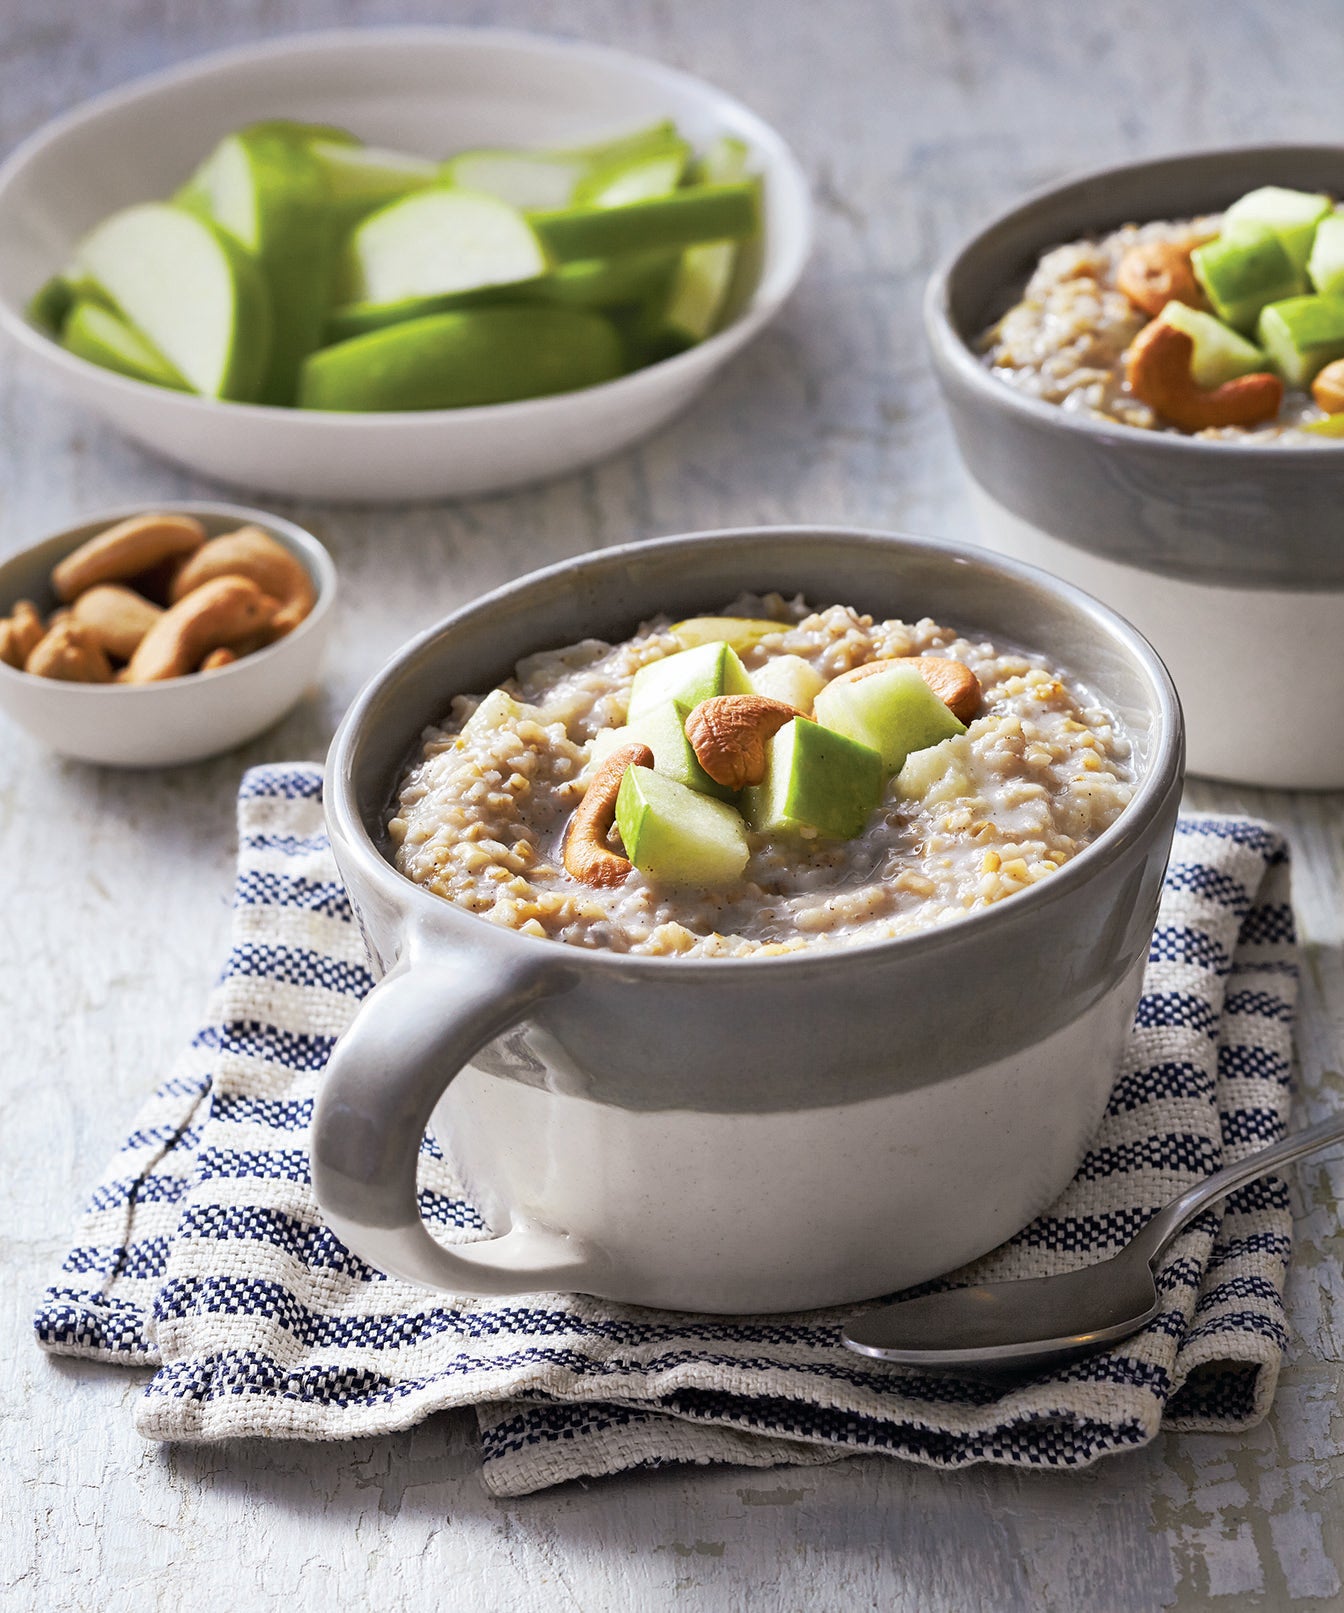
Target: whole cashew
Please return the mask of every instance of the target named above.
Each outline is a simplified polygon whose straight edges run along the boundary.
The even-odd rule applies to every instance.
[[[280,603],[262,591],[249,577],[225,576],[208,581],[162,614],[141,641],[128,665],[126,682],[139,683],[168,679],[195,672],[212,649],[232,646],[271,622]]]
[[[121,661],[129,661],[140,643],[164,612],[133,590],[116,584],[99,584],[82,593],[71,609],[73,620],[90,631],[110,656]]]
[[[1171,242],[1153,241],[1132,246],[1121,258],[1116,273],[1116,283],[1121,292],[1142,311],[1156,317],[1170,301],[1177,301],[1194,308],[1206,307],[1204,296],[1194,273],[1190,249]]]
[[[24,599],[16,602],[9,617],[0,621],[0,661],[16,669],[23,669],[30,654],[44,634],[41,615],[31,601]]]
[[[203,673],[221,669],[238,661],[241,657],[235,650],[224,646],[220,646],[209,653],[202,661],[198,670]]]
[[[1265,372],[1244,375],[1209,390],[1199,389],[1190,371],[1194,345],[1190,335],[1156,319],[1140,332],[1128,351],[1125,376],[1132,392],[1162,417],[1184,431],[1195,432],[1209,428],[1256,425],[1275,418],[1284,396],[1281,378]]]
[[[68,603],[96,584],[127,581],[168,560],[179,560],[202,546],[206,536],[202,523],[187,515],[156,513],[132,517],[111,527],[82,544],[55,567],[50,580],[59,600]]]
[[[67,618],[48,631],[28,656],[24,669],[28,674],[60,681],[96,683],[107,683],[113,680],[112,667],[103,648],[91,631]]]
[[[631,742],[613,751],[596,770],[580,803],[572,815],[565,834],[562,853],[565,870],[574,878],[589,885],[604,887],[619,885],[632,871],[633,866],[628,859],[612,851],[605,843],[615,816],[616,801],[624,775],[630,766],[652,767],[655,755],[648,746],[638,742]]]
[[[859,682],[894,665],[908,666],[919,673],[931,690],[963,724],[969,724],[979,712],[982,700],[982,687],[975,673],[962,662],[942,656],[912,656],[882,659],[862,664],[839,676],[834,682]]]
[[[766,772],[769,740],[790,721],[805,715],[786,702],[758,695],[714,696],[698,703],[685,720],[685,734],[704,772],[717,783],[734,790],[762,782]]]
[[[238,575],[251,578],[264,592],[282,603],[270,628],[276,638],[295,627],[311,611],[317,592],[307,569],[296,555],[259,527],[250,525],[211,539],[184,563],[172,582],[169,598],[174,604],[200,585],[221,575]]]
[[[1311,388],[1313,400],[1327,415],[1344,412],[1344,359],[1339,359],[1327,365],[1316,375]]]

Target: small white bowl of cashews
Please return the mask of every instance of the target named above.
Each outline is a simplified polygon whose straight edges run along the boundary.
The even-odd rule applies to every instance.
[[[110,766],[145,768],[186,764],[235,748],[271,726],[292,709],[316,680],[330,629],[338,578],[329,554],[318,540],[288,520],[232,504],[192,503],[113,510],[87,519],[0,563],[0,710],[37,739],[66,756]]]

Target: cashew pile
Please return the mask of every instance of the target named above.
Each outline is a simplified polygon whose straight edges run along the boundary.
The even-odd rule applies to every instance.
[[[215,670],[269,645],[297,626],[313,608],[316,593],[307,569],[293,553],[260,528],[249,525],[210,539],[199,521],[181,514],[155,513],[128,518],[88,540],[53,568],[50,585],[60,604],[44,621],[34,602],[20,599],[0,624],[0,662],[34,675],[66,681],[146,683]]]

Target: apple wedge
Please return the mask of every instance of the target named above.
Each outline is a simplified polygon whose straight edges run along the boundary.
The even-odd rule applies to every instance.
[[[741,816],[729,805],[697,792],[647,767],[632,766],[626,770],[617,799],[616,822],[628,859],[648,878],[659,885],[724,886],[738,881],[751,853]]]

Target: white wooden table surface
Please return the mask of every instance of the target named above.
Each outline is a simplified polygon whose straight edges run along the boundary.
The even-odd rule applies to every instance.
[[[1344,1474],[1341,1163],[1309,1161],[1296,1174],[1299,1245],[1290,1285],[1294,1340],[1272,1418],[1247,1437],[1171,1437],[1072,1477],[975,1470],[952,1478],[873,1457],[805,1471],[666,1470],[499,1504],[480,1490],[471,1420],[444,1416],[408,1434],[349,1445],[158,1449],[131,1432],[135,1375],[41,1358],[28,1334],[32,1300],[64,1247],[71,1212],[138,1103],[192,1027],[227,940],[234,787],[245,764],[320,755],[352,691],[403,638],[475,593],[535,566],[602,544],[724,524],[812,518],[959,537],[969,528],[959,469],[921,347],[920,286],[934,259],[976,221],[1024,189],[1093,163],[1193,145],[1277,137],[1340,138],[1344,37],[1337,0],[1115,0],[1103,7],[1058,0],[735,0],[462,0],[4,0],[0,8],[0,148],[95,91],[222,44],[335,23],[402,21],[506,22],[617,43],[712,77],[784,130],[814,183],[821,233],[815,263],[783,318],[693,412],[644,447],[586,474],[507,498],[378,512],[288,506],[330,544],[343,573],[345,604],[323,696],[244,752],[170,775],[122,776],[56,760],[8,726],[0,730],[0,1127],[4,1234],[0,1604],[7,1609],[450,1608],[461,1610],[859,1608],[944,1613],[1344,1607]],[[0,553],[106,504],[212,493],[70,409],[8,352],[0,376]],[[1298,913],[1307,942],[1300,1040],[1303,1121],[1344,1100],[1343,800],[1193,786],[1194,803],[1264,812],[1293,835]]]

